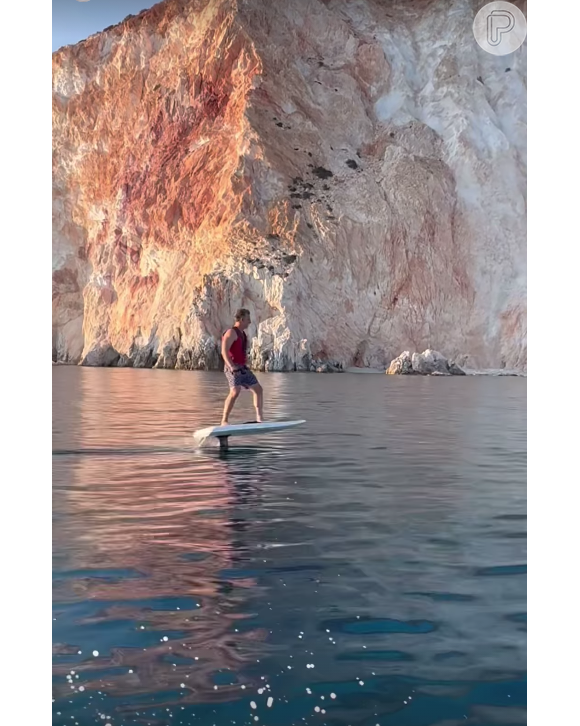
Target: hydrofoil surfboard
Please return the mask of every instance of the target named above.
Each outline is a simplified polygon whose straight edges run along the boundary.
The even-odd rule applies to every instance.
[[[227,448],[228,444],[228,440],[230,436],[252,435],[276,432],[295,427],[305,423],[305,420],[296,420],[292,421],[279,421],[259,423],[255,422],[251,422],[222,426],[217,426],[205,428],[194,432],[193,437],[199,445],[208,438],[218,438],[221,448]]]

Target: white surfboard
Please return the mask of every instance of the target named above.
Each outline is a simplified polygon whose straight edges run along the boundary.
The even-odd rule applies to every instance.
[[[201,443],[208,438],[217,438],[222,440],[232,436],[253,435],[280,431],[298,426],[305,423],[305,420],[296,420],[292,421],[279,421],[260,423],[247,423],[210,427],[196,431],[193,436],[197,443]]]

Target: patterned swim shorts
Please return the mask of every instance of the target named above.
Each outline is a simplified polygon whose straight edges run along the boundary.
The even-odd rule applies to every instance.
[[[229,369],[225,369],[225,374],[227,378],[230,388],[241,387],[248,389],[249,388],[256,385],[258,381],[254,374],[247,367],[243,367],[232,373]]]

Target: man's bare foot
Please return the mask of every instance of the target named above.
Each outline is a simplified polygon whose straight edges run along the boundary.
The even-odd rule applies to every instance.
[[[227,420],[222,420],[222,423],[221,421],[220,426],[228,426],[229,424]]]

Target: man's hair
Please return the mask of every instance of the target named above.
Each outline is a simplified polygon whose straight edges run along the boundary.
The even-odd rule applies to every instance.
[[[245,317],[250,315],[250,311],[244,308],[239,308],[236,312],[234,317],[237,322],[241,321]]]

